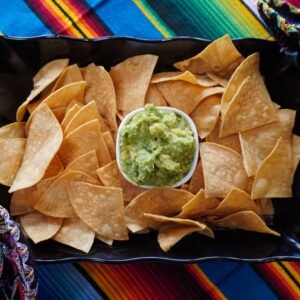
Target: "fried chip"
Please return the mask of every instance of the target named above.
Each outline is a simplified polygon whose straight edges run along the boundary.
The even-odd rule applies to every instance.
[[[240,134],[240,140],[243,156],[243,160],[245,169],[248,175],[251,176],[255,175],[258,168],[261,163],[265,158],[271,152],[275,145],[278,140],[281,136],[285,138],[290,139],[292,130],[294,126],[296,112],[292,110],[287,109],[277,110],[278,121],[273,123],[258,127]]]
[[[28,214],[21,216],[20,219],[21,224],[24,230],[31,240],[36,244],[42,241],[47,240],[54,236],[58,231],[62,225],[63,219],[59,218],[53,218],[42,214],[36,211],[35,211]]]
[[[158,89],[155,84],[150,84],[147,91],[145,98],[145,104],[153,104],[156,106],[167,106],[167,102],[166,101]]]
[[[224,89],[223,87],[216,87],[206,88],[190,83],[183,81],[170,81],[158,83],[157,86],[159,90],[165,99],[171,106],[179,109],[183,111],[189,115],[199,104],[202,100],[210,96],[223,93]]]
[[[67,127],[69,123],[75,115],[81,108],[82,107],[77,104],[74,104],[71,108],[67,109],[67,110],[65,114],[64,118],[61,123],[61,126],[63,130]]]
[[[200,160],[199,161],[192,176],[189,186],[188,191],[194,194],[196,194],[199,190],[204,188],[204,179],[203,175],[202,164]]]
[[[213,233],[210,228],[206,226],[206,228],[202,229],[197,226],[190,226],[179,224],[169,223],[171,224],[166,224],[160,228],[158,236],[158,240],[160,247],[163,251],[167,252],[177,243],[183,238],[186,236],[191,234],[195,232],[206,235],[206,236],[210,237],[214,237]]]
[[[40,98],[40,99],[30,103],[27,105],[27,109],[30,114],[32,114],[37,107],[42,103],[45,98]]]
[[[112,246],[113,242],[113,239],[108,239],[99,234],[97,234],[96,233],[95,238],[106,244],[110,246]]]
[[[67,107],[60,107],[52,109],[53,114],[54,114],[57,119],[59,123],[61,123],[65,115],[65,114]]]
[[[135,198],[138,195],[145,191],[145,190],[130,183],[126,180],[124,178],[120,172],[118,167],[116,161],[112,161],[112,162],[101,168],[97,170],[97,173],[100,179],[104,186],[113,187],[118,187],[122,188],[123,192],[123,197],[125,203],[129,202]]]
[[[211,43],[203,50],[198,54],[188,59],[175,63],[173,66],[182,71],[188,70],[193,73],[200,74],[207,73],[207,72],[219,75],[225,77],[230,76],[243,59],[243,57],[238,51],[235,47],[230,38],[229,35],[224,35],[224,36],[216,40]]]
[[[27,106],[29,103],[49,85],[57,78],[58,78],[68,64],[69,63],[69,59],[58,59],[50,62],[43,66],[37,73],[34,77],[33,80],[33,85],[34,83],[33,89],[30,94],[25,101],[19,107],[16,114],[16,119],[18,122],[22,120],[26,112]]]
[[[219,144],[232,149],[240,154],[242,153],[239,136],[238,134],[234,134],[226,137],[221,138],[220,139],[219,134],[221,123],[221,119],[219,119],[216,124],[214,130],[206,137],[206,141],[209,142]]]
[[[1,152],[0,161],[0,183],[7,186],[11,186],[17,173],[23,156],[26,143],[26,139],[22,138],[6,138],[4,139],[0,138],[0,154]]]
[[[17,173],[9,192],[13,192],[24,188],[32,186],[40,180],[44,175],[48,166],[58,150],[62,142],[63,136],[60,125],[47,105],[43,104],[34,112],[31,124],[29,128],[29,133],[21,165]]]
[[[249,76],[259,73],[259,69],[260,57],[259,53],[255,53],[251,55],[250,55],[243,61],[241,63],[232,75],[225,90],[221,100],[221,111],[223,115],[228,105],[232,100],[236,92],[244,80]]]
[[[97,233],[108,239],[123,240],[128,240],[128,234],[125,221],[124,212],[124,206],[123,202],[122,189],[109,187],[98,186],[81,182],[76,182],[69,184],[68,188],[71,202],[73,207],[80,218],[84,222]]]
[[[146,55],[142,55],[131,57],[111,68],[110,75],[113,81],[115,88],[116,93],[117,105],[118,110],[123,110],[129,112],[137,108],[143,107],[144,103],[145,96],[149,85],[152,74],[158,59],[158,56],[148,54]]]
[[[188,191],[189,185],[190,184],[184,184],[180,186],[180,189]]]
[[[71,162],[66,168],[65,172],[70,171],[80,171],[98,180],[99,180],[96,170],[99,168],[99,165],[95,149],[84,154]]]
[[[105,143],[109,151],[111,157],[114,161],[116,158],[116,153],[115,144],[111,133],[109,132],[111,131],[107,131],[102,134],[102,135]]]
[[[228,80],[224,78],[219,76],[212,73],[206,73],[207,77],[208,77],[214,81],[219,85],[225,87],[227,86],[228,82]]]
[[[292,145],[293,163],[293,174],[295,173],[300,159],[300,136],[293,134],[292,137]]]
[[[140,225],[140,230],[148,227],[153,228],[157,228],[160,223],[146,218],[144,217],[144,213],[148,213],[157,214],[165,216],[173,216],[179,213],[182,206],[192,199],[194,195],[188,191],[176,189],[166,188],[161,188],[157,189],[153,189],[147,190],[139,195],[130,202],[125,209],[126,222],[130,223]]]
[[[263,216],[273,216],[274,214],[274,209],[272,199],[266,198],[262,198],[264,199],[260,199],[254,200],[256,204],[257,212],[258,215]]]
[[[235,187],[244,190],[246,189],[248,182],[248,178],[243,166],[242,157],[236,152],[229,148],[217,144],[205,142],[206,143],[200,143],[200,155],[202,163],[204,177],[205,189],[205,197],[225,197],[230,190]]]
[[[57,233],[52,237],[52,239],[61,243],[72,247],[80,250],[86,253],[89,252],[93,244],[95,236],[95,232],[84,223],[81,219],[77,218],[71,218],[69,219],[64,219],[61,227]]]
[[[117,110],[116,95],[113,83],[111,78],[109,74],[102,66],[100,67],[95,66],[95,64],[91,64],[86,67],[84,75],[84,79],[87,83],[85,98],[85,102],[95,101],[98,108],[100,114],[107,122],[112,130],[115,131],[117,130],[116,115]]]
[[[225,137],[237,133],[246,131],[273,122],[277,120],[277,114],[265,85],[260,74],[256,76],[248,76],[242,83],[229,104],[223,116],[220,131],[220,137]]]
[[[235,229],[240,229],[244,230],[271,234],[276,236],[280,236],[280,235],[277,231],[271,230],[257,214],[251,211],[241,211],[243,212],[238,212],[218,220],[211,220],[210,222],[214,225],[220,227],[230,228]]]
[[[277,142],[270,154],[264,159],[258,168],[253,185],[251,195],[251,199],[268,198],[287,198],[292,196],[293,168],[293,163],[291,141],[286,139],[280,138]]]
[[[50,163],[43,177],[43,179],[45,179],[59,175],[64,171],[64,166],[61,160],[58,155],[55,155],[51,162]]]
[[[215,208],[219,205],[220,201],[215,198],[205,198],[205,192],[203,189],[199,189],[201,190],[188,202],[182,207],[180,214],[177,215],[178,218],[192,218],[199,217],[205,214],[206,212]]]
[[[213,130],[215,127],[219,117],[220,111],[220,102],[221,96],[219,95],[213,95],[209,97],[208,97],[202,101],[200,103],[190,115],[195,124],[200,138],[203,139],[209,135]]]
[[[46,215],[54,217],[67,218],[73,218],[77,216],[70,202],[67,189],[68,184],[72,182],[77,181],[86,182],[94,184],[98,184],[99,182],[93,178],[82,172],[78,171],[69,171],[64,174],[58,178],[52,183],[44,194],[34,207],[38,211]]]
[[[25,122],[16,122],[9,124],[0,128],[0,138],[24,138],[26,137],[25,130]]]

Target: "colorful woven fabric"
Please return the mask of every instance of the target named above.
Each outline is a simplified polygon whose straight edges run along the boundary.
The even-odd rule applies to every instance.
[[[230,33],[231,37],[253,37],[267,39],[270,35],[258,15],[255,0],[112,0],[37,0],[15,1],[0,0],[0,30],[3,34],[11,36],[29,36],[53,34],[92,38],[110,35],[129,36],[144,38],[159,39],[177,36],[195,36],[210,39],[214,39],[226,33]],[[251,264],[219,261],[185,265],[154,263],[137,263],[122,265],[109,265],[83,262],[79,263],[47,264],[38,266],[40,281],[38,299],[44,299],[125,299],[279,299],[300,299],[300,263],[284,261],[260,264]],[[299,4],[299,0],[290,0],[295,5]]]

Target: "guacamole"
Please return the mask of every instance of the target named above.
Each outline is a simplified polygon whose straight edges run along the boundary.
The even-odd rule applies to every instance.
[[[144,110],[131,118],[121,130],[120,135],[120,163],[123,170],[132,181],[141,185],[164,186],[170,186],[182,179],[189,171],[191,167],[195,150],[195,142],[192,130],[186,119],[173,111],[161,110],[150,104],[145,106]]]

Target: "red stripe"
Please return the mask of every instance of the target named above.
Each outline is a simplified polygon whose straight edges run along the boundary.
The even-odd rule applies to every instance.
[[[298,262],[289,262],[289,263],[295,270],[299,275],[300,273],[300,263]]]

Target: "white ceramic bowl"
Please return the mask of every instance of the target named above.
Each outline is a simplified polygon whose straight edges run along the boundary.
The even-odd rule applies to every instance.
[[[160,110],[165,110],[172,111],[184,117],[188,123],[193,133],[195,142],[195,151],[193,160],[190,171],[186,175],[186,176],[179,181],[174,184],[170,186],[158,186],[140,185],[131,180],[123,170],[121,165],[120,158],[120,137],[122,129],[133,116],[145,110],[144,108],[140,108],[133,111],[128,114],[122,121],[118,129],[116,143],[116,158],[118,167],[121,173],[126,180],[136,186],[147,189],[155,188],[170,187],[174,187],[172,188],[178,187],[182,185],[188,181],[192,176],[194,172],[197,165],[198,158],[199,152],[199,146],[198,135],[196,127],[192,120],[187,114],[180,110],[175,108],[169,107],[156,107]]]

